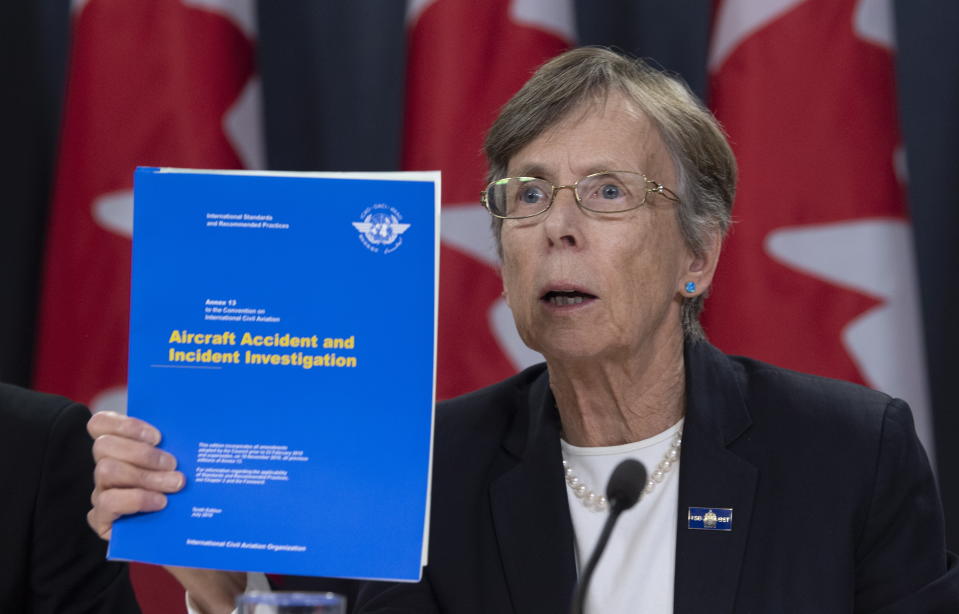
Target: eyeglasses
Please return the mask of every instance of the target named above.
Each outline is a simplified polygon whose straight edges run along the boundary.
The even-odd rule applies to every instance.
[[[573,184],[556,186],[543,179],[534,177],[508,177],[491,182],[481,194],[480,200],[493,216],[503,219],[522,219],[542,214],[550,208],[558,191],[567,188],[573,190],[578,206],[589,211],[599,213],[618,213],[635,209],[645,204],[650,194],[659,194],[672,201],[679,202],[679,198],[673,191],[637,172],[627,171],[603,171],[588,175]]]

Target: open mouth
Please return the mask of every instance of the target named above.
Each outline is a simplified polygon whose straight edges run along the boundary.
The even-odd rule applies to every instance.
[[[549,291],[540,298],[542,300],[556,306],[565,306],[581,304],[586,301],[598,298],[596,296],[586,293],[578,291]]]

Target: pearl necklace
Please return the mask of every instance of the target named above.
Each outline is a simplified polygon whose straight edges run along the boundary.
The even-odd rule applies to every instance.
[[[577,476],[567,460],[563,458],[564,475],[567,485],[584,506],[592,511],[601,512],[608,508],[608,502],[605,496],[598,495],[591,489]],[[682,427],[675,434],[666,453],[654,472],[650,475],[642,493],[648,495],[655,489],[656,485],[664,481],[673,465],[679,461],[682,442]]]

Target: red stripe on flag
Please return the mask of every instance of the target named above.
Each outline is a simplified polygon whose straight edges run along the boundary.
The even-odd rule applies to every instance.
[[[101,389],[125,383],[129,285],[129,238],[107,230],[93,219],[91,208],[100,196],[131,188],[133,171],[136,165],[235,168],[243,166],[221,128],[224,115],[254,71],[252,43],[226,18],[188,7],[175,0],[159,0],[145,4],[114,0],[90,0],[74,21],[68,89],[46,254],[35,384],[39,389],[57,392],[89,403]]]
[[[486,172],[481,141],[502,105],[519,89],[538,65],[567,48],[568,43],[547,29],[514,21],[509,1],[465,2],[438,0],[427,6],[413,23],[409,35],[405,129],[403,167],[412,170],[443,170],[443,206],[477,207]],[[491,308],[500,297],[501,283],[495,269],[464,252],[444,245],[442,255],[438,364],[438,397],[447,399],[498,380],[516,371],[489,325]],[[479,249],[490,242],[487,222],[481,217],[473,240]],[[558,11],[563,8],[554,2],[543,10]]]
[[[727,130],[740,165],[741,177],[734,213],[736,221],[721,259],[713,294],[703,316],[712,340],[729,352],[743,353],[803,371],[865,383],[864,376],[842,343],[842,333],[852,320],[881,303],[876,297],[815,276],[770,257],[767,243],[773,230],[869,218],[905,218],[903,192],[893,172],[893,153],[898,141],[891,53],[853,34],[854,0],[807,0],[755,31],[737,45],[712,77],[712,107]]]
[[[224,117],[254,73],[252,42],[230,20],[212,12],[187,6],[176,0],[155,0],[145,3],[122,0],[89,0],[74,18],[68,87],[46,255],[34,386],[90,403],[105,391],[115,389],[119,398],[125,395],[130,267],[130,196],[133,172],[136,165],[235,168],[243,165],[223,130]],[[132,575],[144,614],[185,612],[182,588],[159,567],[134,565]]]

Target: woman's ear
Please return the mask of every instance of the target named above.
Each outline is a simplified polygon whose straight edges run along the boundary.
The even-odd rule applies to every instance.
[[[712,282],[718,262],[721,249],[721,236],[717,233],[711,234],[703,252],[699,255],[691,254],[683,277],[680,281],[681,291],[685,296],[693,296],[702,294],[708,290]]]

